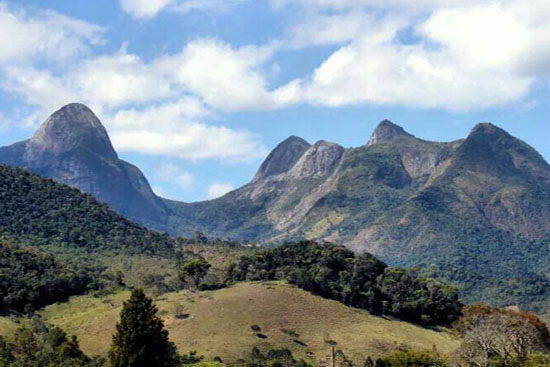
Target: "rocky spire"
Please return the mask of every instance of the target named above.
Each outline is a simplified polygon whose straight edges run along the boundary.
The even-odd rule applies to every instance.
[[[29,146],[33,152],[47,152],[54,155],[57,155],[77,149],[86,149],[106,158],[117,159],[117,155],[113,147],[106,131],[100,121],[88,107],[82,104],[74,103],[65,106],[51,115],[41,126],[35,134],[29,141]]]
[[[268,156],[259,169],[254,178],[254,181],[270,176],[280,174],[289,171],[300,158],[311,146],[308,142],[301,138],[295,136],[291,136],[279,144]]]
[[[401,127],[388,120],[383,120],[376,128],[367,144],[369,146],[382,142],[386,141],[390,141],[400,137],[415,137],[408,133]]]

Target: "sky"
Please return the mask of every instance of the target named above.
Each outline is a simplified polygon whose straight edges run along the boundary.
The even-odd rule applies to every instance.
[[[550,161],[550,83],[550,0],[109,0],[79,1],[46,0],[0,1],[0,146],[29,138],[39,125],[51,114],[67,103],[78,102],[88,105],[103,122],[120,157],[140,167],[158,195],[188,202],[215,198],[250,181],[263,160],[277,144],[294,134],[309,141],[328,140],[349,147],[364,145],[380,120],[389,119],[413,134],[426,140],[449,141],[465,137],[478,122],[491,122],[529,143]]]

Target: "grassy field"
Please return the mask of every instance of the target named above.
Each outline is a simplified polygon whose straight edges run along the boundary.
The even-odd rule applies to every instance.
[[[445,354],[457,347],[458,341],[448,333],[424,329],[407,323],[371,316],[366,312],[349,308],[338,302],[324,299],[285,284],[272,283],[241,283],[226,289],[200,293],[182,292],[165,294],[155,300],[172,339],[183,353],[195,350],[211,359],[218,355],[225,361],[233,361],[241,357],[255,346],[265,349],[272,348],[290,348],[297,357],[313,356],[316,361],[327,360],[330,350],[326,340],[337,341],[337,347],[359,364],[368,355],[376,356],[403,346],[415,349],[432,349],[435,344],[439,352]],[[95,298],[90,296],[74,297],[69,303],[54,305],[46,308],[42,315],[46,322],[59,326],[71,334],[77,335],[84,351],[90,355],[104,355],[108,350],[123,301],[129,296],[127,291],[105,298]],[[259,326],[265,339],[258,337],[252,329],[253,324]],[[177,318],[180,314],[188,314],[185,319]]]

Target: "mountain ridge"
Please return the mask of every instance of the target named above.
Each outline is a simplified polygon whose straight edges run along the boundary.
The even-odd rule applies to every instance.
[[[420,139],[388,120],[383,120],[364,146],[347,148],[323,140],[312,144],[294,135],[286,139],[270,153],[249,183],[215,200],[192,203],[177,202],[160,198],[153,194],[145,178],[136,167],[134,174],[146,189],[147,195],[140,195],[145,205],[133,211],[105,195],[99,199],[112,205],[117,211],[152,228],[178,235],[192,236],[197,230],[209,236],[274,244],[301,239],[323,240],[345,245],[357,252],[370,252],[392,265],[434,267],[448,279],[466,290],[466,301],[482,301],[484,291],[494,293],[499,305],[516,303],[545,308],[539,287],[529,288],[528,281],[550,285],[546,273],[550,268],[550,261],[544,260],[550,245],[550,166],[536,150],[491,123],[478,123],[466,138],[450,142],[433,142]],[[73,153],[70,157],[58,156],[43,169],[22,161],[20,165],[89,192],[94,192],[77,179],[68,181],[61,170],[47,170],[57,161],[82,159]],[[0,163],[23,155],[28,146],[24,142],[0,149]],[[506,274],[491,275],[475,257],[511,272],[510,281],[499,287],[498,278]],[[509,292],[512,280],[526,288],[515,295]],[[99,161],[126,166],[110,154]],[[465,272],[475,278],[475,289],[470,287]],[[127,197],[123,204],[138,206]],[[88,152],[80,144],[77,153]],[[68,171],[77,178],[80,172]],[[129,186],[137,180],[130,177]]]

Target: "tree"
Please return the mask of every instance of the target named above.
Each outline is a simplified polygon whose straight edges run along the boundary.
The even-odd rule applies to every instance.
[[[486,367],[495,365],[510,366],[515,364],[524,366],[530,354],[538,352],[546,352],[550,351],[548,344],[548,330],[542,321],[532,314],[508,310],[497,309],[486,306],[472,306],[465,309],[465,315],[457,322],[456,330],[463,335],[462,344],[455,354],[456,365],[470,367]]]
[[[545,354],[541,353],[532,353],[534,354],[529,355],[525,363],[524,367],[546,367],[550,366],[550,355]]]
[[[187,262],[183,265],[180,274],[180,279],[185,282],[186,277],[190,277],[193,281],[196,288],[198,289],[203,278],[207,275],[209,270],[211,266],[204,258],[198,257]]]
[[[202,232],[198,231],[197,231],[195,232],[194,233],[194,241],[199,244],[206,244],[208,243],[208,239]]]
[[[129,300],[124,302],[120,320],[116,327],[116,334],[114,335],[109,357],[112,367],[174,367],[179,365],[179,357],[175,345],[168,338],[168,333],[164,328],[163,322],[157,315],[158,310],[153,304],[151,299],[147,297],[141,289],[134,289]]]
[[[64,331],[57,327],[49,328],[38,319],[34,319],[30,325],[25,325],[17,330],[14,334],[11,343],[7,343],[0,338],[0,367],[96,367],[101,366],[102,361],[99,359],[90,359],[80,350],[76,336],[68,337]]]

